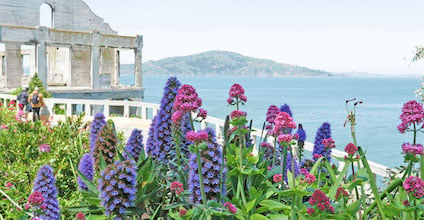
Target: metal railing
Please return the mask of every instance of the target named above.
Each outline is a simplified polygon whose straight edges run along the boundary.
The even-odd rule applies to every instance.
[[[159,112],[160,104],[132,101],[108,100],[76,99],[45,98],[45,109],[52,115],[56,114],[53,109],[55,105],[65,105],[65,115],[76,115],[83,112],[88,116],[92,116],[96,112],[95,108],[101,109],[106,118],[115,116],[110,112],[111,107],[117,107],[123,109],[122,117],[127,118],[134,117],[149,121]],[[200,128],[203,129],[207,127],[210,127],[214,129],[218,140],[223,140],[223,131],[225,121],[221,119],[209,116],[200,123]],[[377,175],[383,177],[389,177],[391,172],[397,172],[390,168],[372,161],[368,161],[372,171]],[[344,162],[337,158],[343,158],[347,154],[344,152],[336,149],[332,149],[331,157],[338,161],[340,170],[343,166]],[[261,138],[262,130],[260,129],[253,128],[254,131],[250,134],[254,144],[255,142]],[[16,100],[16,95],[0,94],[0,101],[7,103],[12,100]],[[304,149],[306,151],[312,152],[314,145],[309,142],[305,142]],[[132,115],[131,113],[131,107],[136,109]],[[79,111],[74,111],[77,106],[81,107]]]

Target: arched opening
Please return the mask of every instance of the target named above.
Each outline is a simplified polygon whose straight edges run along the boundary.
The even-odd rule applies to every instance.
[[[54,24],[54,16],[53,11],[54,13],[52,6],[46,3],[43,3],[40,7],[40,26],[45,26],[51,28],[52,28]]]

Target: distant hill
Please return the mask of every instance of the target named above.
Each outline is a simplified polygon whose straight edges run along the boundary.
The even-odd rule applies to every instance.
[[[335,74],[319,70],[287,64],[278,63],[271,60],[248,57],[237,53],[224,51],[209,51],[203,53],[186,56],[172,57],[154,61],[148,61],[143,64],[143,74],[148,75],[168,75],[213,76],[277,76],[319,76],[324,77],[331,76],[335,76]],[[124,74],[129,71],[132,71],[133,65],[121,64],[121,73]]]

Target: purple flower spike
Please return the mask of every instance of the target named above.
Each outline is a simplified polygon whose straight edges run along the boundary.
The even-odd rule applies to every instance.
[[[326,157],[329,162],[331,159],[331,148],[324,148],[326,147],[322,144],[322,140],[331,138],[331,128],[329,123],[325,121],[317,131],[314,143],[314,147],[312,155],[316,155],[313,158],[315,162],[321,156],[322,156]]]
[[[84,154],[80,161],[79,166],[78,168],[81,173],[91,181],[93,180],[94,172],[94,159],[90,154],[86,153],[87,154]],[[84,190],[88,190],[88,188],[85,183],[84,183],[80,177],[78,177],[78,180],[79,188]]]
[[[171,159],[174,158],[175,152],[175,147],[172,136],[172,120],[171,120],[174,104],[180,84],[176,77],[170,77],[168,80],[164,89],[163,97],[162,97],[160,109],[156,117],[153,130],[154,130],[153,140],[149,140],[148,144],[148,149],[147,153],[153,158],[158,161],[165,164]]]
[[[125,147],[126,152],[124,152],[124,155],[125,159],[129,160],[130,158],[127,154],[127,153],[130,154],[133,159],[137,162],[139,158],[141,153],[145,154],[144,153],[144,148],[142,131],[138,129],[134,129],[131,134],[130,138],[129,138]]]
[[[90,147],[91,153],[92,155],[94,150],[96,139],[97,141],[98,134],[103,127],[104,125],[105,127],[106,123],[104,115],[101,113],[97,113],[94,118],[90,126]]]
[[[206,196],[208,200],[218,200],[220,193],[225,194],[225,183],[222,189],[220,187],[220,169],[223,162],[221,147],[217,144],[216,140],[215,133],[211,128],[206,128],[205,130],[208,134],[209,138],[208,143],[206,149],[202,150],[201,155],[201,162],[202,166],[201,168],[203,175],[203,182]],[[192,202],[197,204],[202,202],[198,173],[197,158],[196,154],[192,154],[190,159],[189,166],[189,189],[191,193],[190,198]],[[224,179],[221,181],[225,182],[225,178],[226,168],[224,168]]]
[[[122,162],[117,160],[114,164],[109,164],[103,171],[99,180],[99,187],[101,202],[100,204],[105,208],[105,214],[108,216],[115,214],[117,219],[123,219],[124,216],[127,209],[134,206],[134,202],[136,198],[136,192],[137,174],[136,167],[133,161],[127,160]]]
[[[55,184],[56,180],[53,174],[53,169],[48,165],[43,165],[39,170],[36,177],[34,184],[33,192],[39,192],[43,195],[44,201],[41,206],[45,206],[46,208],[44,213],[37,217],[43,219],[56,220],[60,219],[60,211],[59,204],[57,198],[57,190]]]

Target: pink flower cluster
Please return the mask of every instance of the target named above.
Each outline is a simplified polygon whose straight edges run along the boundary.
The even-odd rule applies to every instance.
[[[78,212],[76,216],[76,219],[79,220],[85,220],[85,216],[82,212]]]
[[[403,188],[404,188],[406,192],[412,192],[415,198],[420,198],[424,197],[424,182],[421,178],[413,176],[409,176],[405,181],[403,184]]]
[[[292,140],[292,136],[289,134],[280,134],[277,139],[279,143],[284,142],[284,143],[288,143]]]
[[[270,105],[267,111],[266,118],[266,122],[268,122],[268,123],[265,128],[268,129],[266,130],[272,129],[277,113],[278,115],[279,109],[277,106],[273,105]]]
[[[39,151],[42,152],[50,152],[51,148],[49,144],[41,144],[39,147]]]
[[[345,190],[344,188],[340,187],[339,187],[336,192],[336,194],[335,198],[338,199],[342,197],[348,197],[349,195],[350,194],[346,191]]]
[[[356,152],[358,149],[353,143],[348,143],[350,144],[347,144],[345,148],[345,152],[349,154],[351,156],[353,156]]]
[[[181,218],[182,216],[186,215],[187,211],[187,210],[183,208],[179,210],[179,214]]]
[[[179,182],[172,182],[171,185],[170,189],[172,189],[170,190],[178,195],[182,193],[183,192],[184,192],[183,184]]]
[[[325,195],[325,193],[318,189],[316,189],[313,194],[311,198],[309,200],[309,204],[313,206],[317,206],[319,210],[323,211],[327,211],[333,213],[334,213],[334,206],[333,208],[330,204],[329,198]]]
[[[5,190],[11,190],[11,189],[13,186],[14,185],[10,182],[8,182],[5,186]]]
[[[413,100],[404,104],[400,118],[402,122],[399,126],[398,124],[398,129],[400,133],[404,133],[412,124],[416,124],[417,125],[422,122],[424,121],[424,112],[423,105],[414,100]]]
[[[276,184],[277,183],[282,181],[282,174],[276,174],[273,176],[273,180]]]
[[[409,143],[404,143],[402,146],[403,153],[406,154],[413,154],[414,156],[419,155],[423,155],[423,146],[420,144],[413,145]]]
[[[246,112],[239,110],[236,110],[232,111],[230,115],[231,119],[239,118],[243,116],[246,116],[247,114]]]
[[[315,209],[311,207],[308,207],[307,209],[307,213],[311,216],[315,214]]]
[[[195,89],[190,85],[184,84],[178,91],[174,104],[174,109],[177,110],[181,110],[184,112],[188,112],[192,111],[195,112],[202,104],[202,100],[199,98],[197,93]]]
[[[305,182],[309,184],[311,184],[315,182],[316,181],[316,177],[312,174],[306,174],[305,177]]]
[[[282,131],[283,129],[288,128],[294,129],[296,128],[296,124],[293,121],[293,120],[288,113],[284,112],[278,112],[275,118],[274,122],[275,124],[274,129],[273,131],[274,135],[279,135]]]
[[[199,108],[199,110],[197,116],[199,118],[206,119],[207,115],[207,111],[202,108]]]
[[[306,176],[308,173],[309,175],[309,171],[305,168],[301,168],[300,171],[301,174]]]
[[[230,202],[226,202],[225,204],[224,202],[224,207],[228,209],[231,213],[235,213],[237,212],[237,208],[231,203]]]
[[[325,148],[335,148],[335,143],[334,145],[335,141],[331,138],[327,138],[329,139],[324,139],[323,138],[322,143],[324,147]]]
[[[273,147],[270,143],[266,142],[262,142],[260,145],[261,147],[268,148],[273,148]]]
[[[247,102],[247,98],[244,94],[245,92],[242,86],[238,84],[234,84],[230,89],[229,94],[229,98],[227,99],[227,103],[231,105],[232,105],[236,104],[237,100],[242,103],[243,103]]]
[[[198,143],[202,141],[207,141],[208,139],[208,133],[205,131],[201,131],[197,132],[193,131],[189,131],[185,134],[185,138],[189,141],[193,142],[194,143]]]
[[[44,198],[42,194],[43,193],[41,193],[37,191],[34,192],[29,196],[27,200],[30,205],[33,206],[39,206],[44,202]]]

